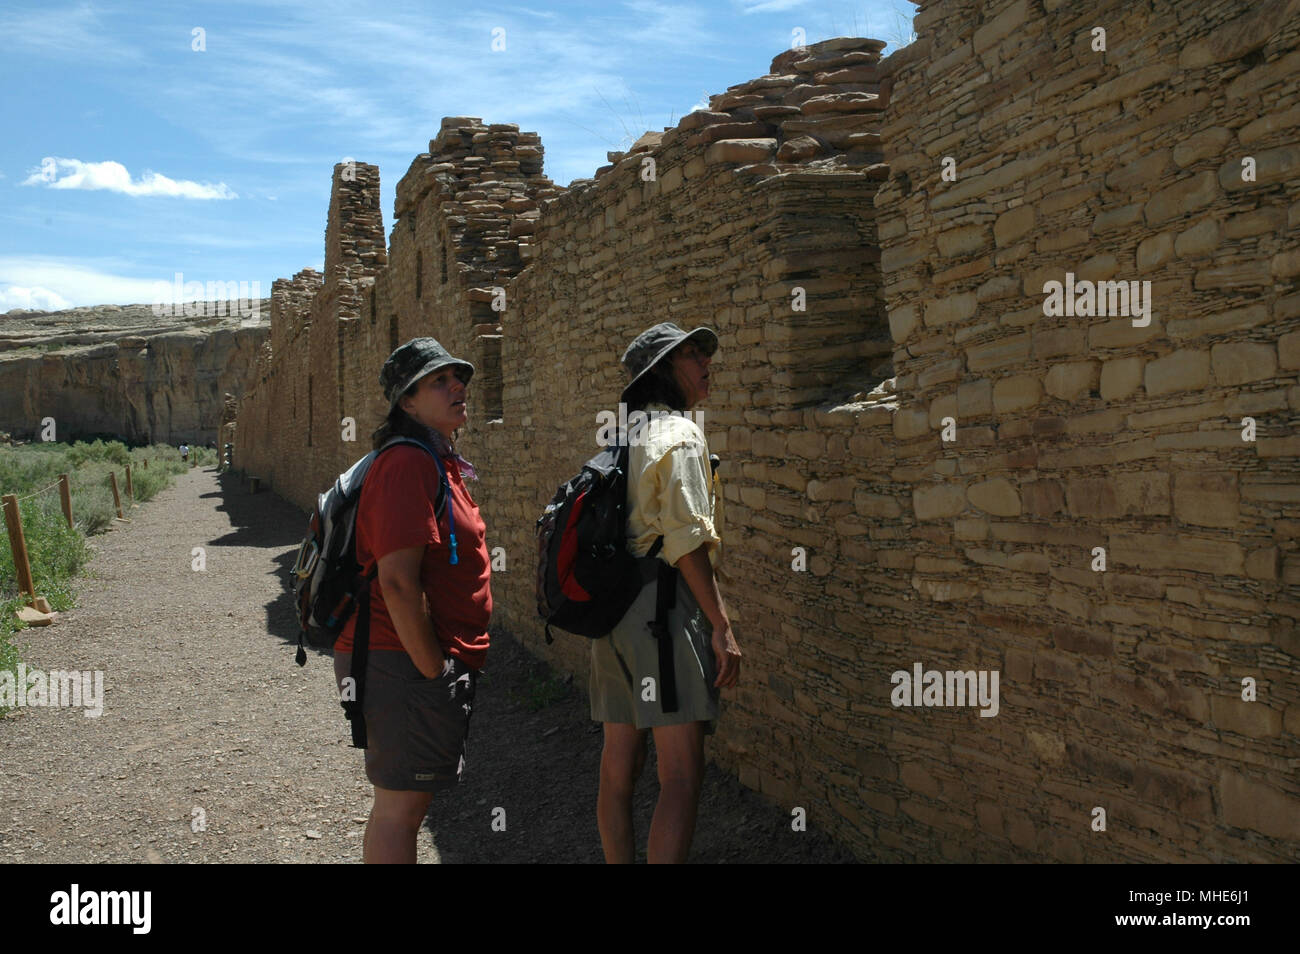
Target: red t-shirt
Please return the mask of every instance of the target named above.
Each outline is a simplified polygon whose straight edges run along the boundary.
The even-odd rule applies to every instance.
[[[455,517],[458,564],[449,564],[448,515],[444,510],[440,521],[434,516],[440,477],[431,454],[415,446],[396,446],[377,457],[365,479],[357,510],[357,560],[366,572],[382,557],[394,551],[425,545],[420,574],[436,636],[443,650],[476,670],[483,666],[489,644],[488,627],[492,606],[489,582],[490,564],[485,537],[485,524],[466,488],[454,457],[443,458]],[[397,635],[376,576],[371,585],[370,649],[405,651]],[[338,651],[351,651],[357,618],[355,613],[347,622],[334,647]]]

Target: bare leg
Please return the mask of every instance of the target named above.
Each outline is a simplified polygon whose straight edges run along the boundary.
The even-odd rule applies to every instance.
[[[374,799],[363,842],[363,861],[368,864],[397,863],[413,864],[416,860],[416,841],[419,829],[426,815],[432,796],[431,792],[387,790],[376,786]]]
[[[605,723],[597,811],[599,829],[606,862],[611,864],[632,863],[635,859],[632,808],[633,792],[646,758],[646,732],[627,724]]]
[[[661,789],[651,826],[648,847],[648,863],[684,863],[688,856],[696,821],[703,771],[704,722],[653,728]]]

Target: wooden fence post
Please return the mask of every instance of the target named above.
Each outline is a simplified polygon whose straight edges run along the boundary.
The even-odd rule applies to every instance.
[[[148,469],[149,460],[146,457],[143,461],[143,465],[144,469]]]
[[[118,519],[125,519],[123,513],[115,472],[110,471],[110,481],[114,500]]]
[[[21,521],[17,495],[3,495],[3,509],[16,572],[17,582],[20,590],[27,594],[29,605],[35,605],[36,598]]]
[[[59,474],[59,490],[62,509],[68,525],[69,529],[73,529],[74,523],[72,509],[69,478],[68,474]]]
[[[128,501],[134,506],[134,498],[131,465],[127,464],[125,467],[125,478]]]

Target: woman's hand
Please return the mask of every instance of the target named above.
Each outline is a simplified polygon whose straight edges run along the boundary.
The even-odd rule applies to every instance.
[[[676,566],[712,627],[713,633],[711,642],[717,664],[718,675],[714,687],[734,687],[738,682],[741,654],[729,621],[708,556],[708,545],[701,546],[680,558]]]
[[[714,628],[711,642],[717,664],[718,675],[713,686],[721,688],[732,688],[738,684],[741,654],[730,623],[726,622],[724,626]]]

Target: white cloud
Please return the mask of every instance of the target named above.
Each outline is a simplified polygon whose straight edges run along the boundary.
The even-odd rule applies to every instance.
[[[7,295],[16,296],[8,307],[42,307],[35,305],[24,305],[18,300],[24,291],[33,296],[39,292],[54,297],[48,300],[62,302],[56,307],[72,307],[102,304],[148,304],[155,300],[155,281],[172,281],[172,274],[161,274],[146,278],[127,277],[107,270],[126,265],[118,261],[82,262],[35,256],[0,256],[0,299]]]
[[[0,49],[32,50],[43,56],[52,56],[74,60],[80,68],[91,62],[118,62],[138,64],[141,56],[139,49],[124,40],[122,31],[114,32],[113,26],[88,1],[75,6],[60,6],[26,11],[0,10]]]
[[[792,9],[806,4],[807,0],[759,0],[755,2],[741,2],[741,13],[745,15],[757,13],[768,13],[779,12]]]
[[[73,306],[58,293],[42,287],[24,287],[13,285],[5,286],[0,284],[0,312],[6,312],[13,309],[22,309],[48,311],[62,310]]]
[[[134,180],[123,165],[114,161],[92,162],[54,157],[44,157],[39,169],[33,171],[21,185],[45,185],[53,189],[102,190],[112,191],[135,197],[144,196],[160,196],[196,199],[233,199],[239,197],[223,183],[213,184],[174,179],[148,170],[138,179]]]

